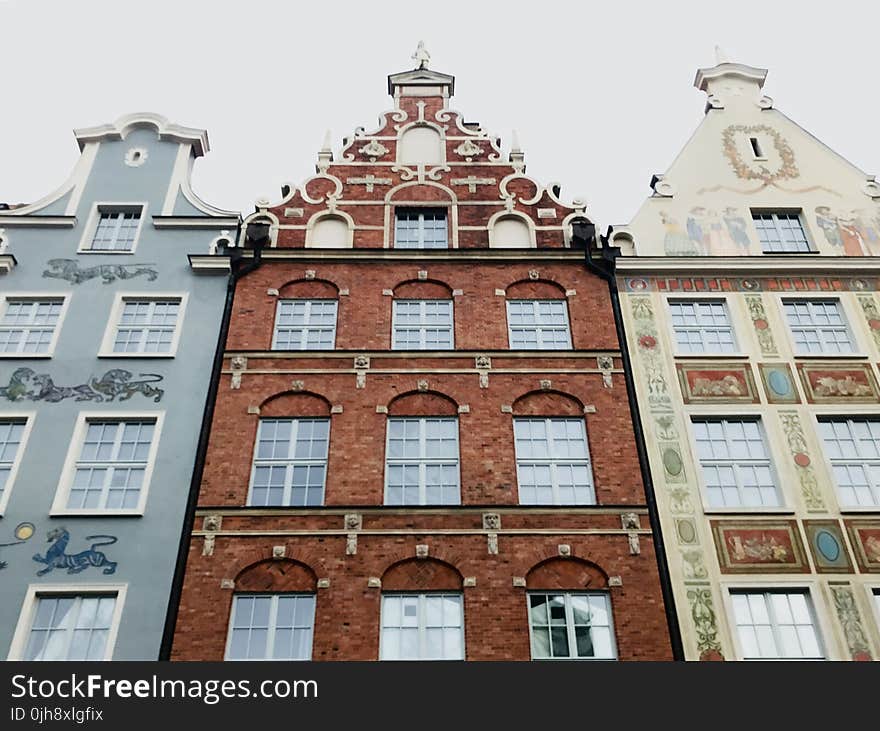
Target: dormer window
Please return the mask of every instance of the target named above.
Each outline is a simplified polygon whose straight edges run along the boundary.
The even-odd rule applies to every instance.
[[[133,251],[140,229],[144,207],[140,205],[110,205],[98,204],[95,216],[95,226],[90,238],[86,240],[81,250],[93,252],[108,252],[121,253]]]
[[[811,253],[812,249],[798,212],[774,211],[752,211],[752,218],[760,240],[763,253],[768,254],[784,254]]]
[[[394,247],[406,249],[448,249],[448,234],[447,215],[445,209],[426,208],[403,208],[396,211],[395,222],[395,234]]]

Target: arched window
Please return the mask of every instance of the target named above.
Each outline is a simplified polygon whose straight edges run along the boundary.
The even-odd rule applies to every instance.
[[[323,506],[329,445],[330,420],[329,415],[330,406],[323,398],[313,394],[291,393],[279,395],[262,405],[255,446],[247,504],[251,506]]]
[[[225,658],[229,660],[311,660],[312,646],[314,627],[316,582],[314,572],[303,564],[288,560],[272,560],[258,563],[244,570],[236,580],[236,593],[233,597]]]
[[[527,222],[520,216],[500,216],[492,225],[490,244],[491,248],[534,248],[534,238]]]
[[[507,288],[507,312],[509,343],[510,349],[533,350],[557,350],[572,349],[572,344],[567,303],[564,289],[556,283],[542,280],[529,280],[514,283]]]
[[[578,505],[595,504],[595,489],[582,404],[564,393],[539,391],[518,398],[513,405],[514,418],[513,422],[517,470],[519,504],[544,505]]]
[[[318,218],[307,232],[306,246],[314,248],[350,248],[352,244],[352,232],[348,221],[342,216],[327,214]]]
[[[397,148],[397,162],[408,165],[423,164],[427,166],[444,164],[445,160],[445,155],[443,147],[443,141],[438,131],[428,126],[413,126],[408,129],[400,136]]]
[[[451,399],[440,394],[428,393],[413,393],[400,395],[389,406],[386,443],[385,505],[460,505],[459,464],[459,441],[457,407]]]
[[[607,591],[607,576],[600,568],[586,561],[572,557],[549,559],[532,568],[526,576],[527,600],[532,659],[615,659],[617,655],[610,598]]]
[[[415,558],[399,562],[388,569],[382,577],[382,601],[380,627],[380,660],[464,660],[464,619],[462,585],[462,577],[455,568],[441,561]]]

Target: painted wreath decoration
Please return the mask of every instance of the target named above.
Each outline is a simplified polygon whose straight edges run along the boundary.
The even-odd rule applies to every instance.
[[[722,131],[723,152],[731,164],[736,175],[742,179],[752,179],[761,180],[767,183],[780,179],[786,179],[798,177],[800,173],[796,163],[793,149],[782,136],[779,131],[766,125],[747,126],[743,125],[730,125]],[[767,167],[762,165],[759,170],[754,170],[743,161],[736,146],[736,135],[739,131],[747,135],[759,132],[765,133],[773,139],[774,146],[782,162],[782,166],[775,172],[770,171]]]

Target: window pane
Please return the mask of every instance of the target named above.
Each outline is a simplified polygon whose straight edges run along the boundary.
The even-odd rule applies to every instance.
[[[459,479],[458,423],[456,418],[410,417],[393,417],[388,419],[385,479],[386,485],[385,504],[458,504],[460,500]]]
[[[507,305],[508,314],[509,344],[511,349],[568,349],[572,347],[569,329],[567,305],[566,300],[508,300]]]
[[[550,419],[519,418],[514,420],[514,431],[520,504],[590,504],[594,502],[592,473],[584,423],[581,419],[554,418]]]
[[[328,350],[334,348],[337,310],[337,300],[314,300],[284,299],[278,301],[272,346],[273,350]]]
[[[819,420],[820,432],[826,453],[830,461],[841,504],[845,507],[880,507],[880,420],[873,418],[823,418]]]
[[[322,505],[324,492],[329,444],[329,419],[260,419],[252,471],[249,505]]]
[[[693,422],[696,452],[699,457],[709,504],[714,507],[759,507],[780,505],[780,499],[772,466],[760,422],[753,419],[695,419]]]

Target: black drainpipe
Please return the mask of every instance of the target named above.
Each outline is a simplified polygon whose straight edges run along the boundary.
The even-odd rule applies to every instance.
[[[585,262],[588,269],[608,283],[616,329],[620,349],[629,404],[635,434],[638,457],[645,490],[646,501],[651,527],[672,651],[674,660],[684,660],[684,652],[667,559],[645,440],[627,343],[615,271],[615,262],[618,250],[605,246],[607,239],[602,242],[602,264],[597,263],[591,256],[596,240],[595,225],[583,219],[572,221],[572,246],[579,244],[585,247]]]
[[[198,499],[222,368],[237,281],[260,266],[263,247],[268,240],[268,224],[249,224],[246,237],[253,245],[253,256],[250,262],[242,263],[243,253],[237,249],[233,252],[222,319],[217,341],[209,385],[204,408],[194,467],[187,500],[174,574],[170,593],[159,656],[159,661],[168,661],[170,658],[192,531],[195,521],[195,512]]]

